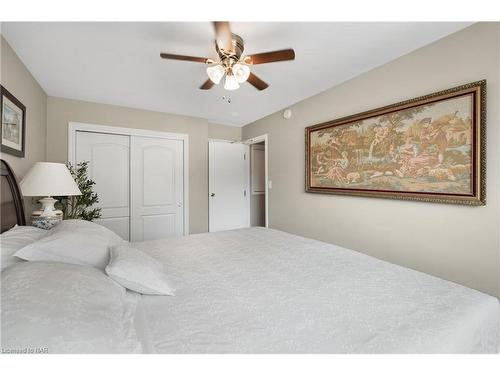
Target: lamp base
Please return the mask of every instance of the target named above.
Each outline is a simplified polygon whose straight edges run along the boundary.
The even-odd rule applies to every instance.
[[[43,212],[41,211],[33,211],[31,218],[31,225],[38,228],[47,230],[50,229],[62,221],[63,217],[62,211],[58,210],[54,211],[60,213],[54,216],[46,217],[41,216],[39,215]]]
[[[60,210],[56,210],[54,206],[57,201],[57,200],[51,197],[46,197],[39,200],[39,204],[40,202],[42,206],[41,212],[42,211],[39,216],[42,217],[50,217],[57,216],[60,212]]]

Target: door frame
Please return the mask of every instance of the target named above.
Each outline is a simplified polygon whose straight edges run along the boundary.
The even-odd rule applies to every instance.
[[[208,138],[207,146],[207,161],[208,179],[207,184],[208,192],[207,190],[208,208],[208,232],[210,232],[210,159],[209,155],[210,151],[209,148],[211,143],[217,142],[224,143],[236,143],[243,144],[249,146],[246,142],[240,141],[231,140],[212,138]],[[251,222],[250,219],[250,212],[251,208],[250,206],[251,202],[250,197],[251,193],[250,188],[250,146],[245,154],[245,187],[246,195],[245,197],[247,209],[247,226],[249,227]]]
[[[269,167],[268,169],[269,161],[268,156],[269,142],[268,133],[244,140],[242,142],[249,145],[264,142],[265,169],[265,227],[268,228],[269,226]],[[250,209],[249,211],[249,222],[250,220]]]
[[[189,221],[189,135],[184,133],[175,133],[147,130],[141,129],[110,126],[89,123],[73,122],[68,122],[68,161],[74,164],[76,159],[76,135],[78,131],[86,132],[110,134],[115,135],[120,135],[137,136],[181,140],[183,141],[183,156],[184,160],[183,167],[183,183],[184,187],[183,192],[184,235],[190,234]]]

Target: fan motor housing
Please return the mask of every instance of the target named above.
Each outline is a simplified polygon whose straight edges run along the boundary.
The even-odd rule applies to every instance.
[[[238,61],[243,53],[244,49],[244,43],[243,38],[236,34],[232,33],[232,41],[233,51],[225,51],[224,49],[220,49],[217,43],[217,41],[215,41],[216,50],[221,60],[225,60],[226,58],[230,58],[235,60]]]

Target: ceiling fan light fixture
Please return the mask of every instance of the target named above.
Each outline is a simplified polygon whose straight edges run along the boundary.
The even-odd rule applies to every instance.
[[[219,84],[225,73],[225,68],[220,65],[213,65],[215,66],[211,66],[207,67],[206,71],[209,78],[213,83],[218,84]]]
[[[245,44],[242,37],[231,32],[231,28],[229,22],[225,21],[214,21],[213,24],[215,31],[215,48],[218,58],[215,60],[205,57],[183,55],[161,52],[160,56],[162,59],[186,61],[205,64],[208,77],[199,88],[201,90],[208,90],[219,84],[225,75],[224,89],[229,90],[235,90],[239,88],[240,84],[247,82],[255,88],[260,91],[267,89],[269,85],[252,72],[250,66],[277,62],[295,60],[295,52],[291,48],[247,55],[243,55]]]
[[[233,73],[238,83],[241,83],[246,82],[250,74],[250,69],[247,65],[236,63],[232,68]]]
[[[236,78],[233,74],[226,74],[224,89],[231,91],[234,90],[238,89],[240,85],[239,84]]]

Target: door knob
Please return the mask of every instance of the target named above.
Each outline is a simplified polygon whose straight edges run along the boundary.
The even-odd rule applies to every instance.
[[[215,197],[215,193],[211,193],[210,196],[211,197]]]
[[[177,202],[177,205],[178,207],[182,207],[182,203],[181,202]]]

